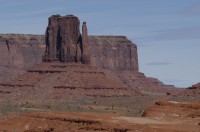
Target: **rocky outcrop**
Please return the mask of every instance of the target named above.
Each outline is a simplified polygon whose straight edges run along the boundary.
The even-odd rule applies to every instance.
[[[197,83],[197,84],[190,86],[192,87],[187,88],[182,92],[177,96],[193,96],[191,97],[199,96],[200,94],[200,83]]]
[[[137,46],[125,37],[123,36],[91,36],[88,41],[88,34],[87,29],[86,22],[83,22],[82,29],[82,37],[79,30],[80,22],[78,18],[72,15],[68,15],[63,17],[59,15],[54,15],[49,18],[49,23],[47,28],[45,37],[46,41],[46,49],[44,57],[44,61],[50,61],[73,62],[80,62],[84,64],[89,64],[107,69],[127,70],[131,70],[138,71],[138,63],[137,50]]]
[[[4,82],[15,78],[23,73],[28,69],[34,65],[37,64],[41,63],[41,59],[43,54],[45,45],[44,44],[44,37],[40,35],[29,35],[3,34],[5,35],[0,35],[0,82]]]
[[[79,96],[86,97],[110,97],[129,96],[145,94],[152,95],[163,95],[176,91],[173,86],[166,86],[171,91],[165,89],[165,84],[153,78],[148,78],[143,74],[139,72],[137,50],[137,46],[134,44],[124,36],[92,36],[88,37],[86,22],[83,22],[82,29],[82,36],[79,29],[80,23],[78,17],[71,15],[64,16],[54,15],[49,18],[48,28],[47,26],[45,37],[33,35],[2,35],[0,39],[1,48],[3,54],[5,57],[1,59],[3,68],[0,71],[7,71],[9,74],[2,73],[0,82],[4,82],[16,77],[17,75],[21,75],[25,71],[29,72],[18,78],[7,83],[0,84],[1,89],[3,94],[12,93],[14,98],[17,91],[13,91],[13,88],[19,88],[20,95],[26,95],[30,96],[32,92],[30,93],[31,90],[39,90],[37,94],[33,94],[34,98],[38,98],[35,95],[39,96],[39,92],[45,96],[54,97],[75,97]],[[54,92],[50,95],[46,94],[49,90]],[[40,63],[42,59],[43,54],[43,63],[35,66],[33,65]],[[6,87],[9,91],[3,91]],[[46,46],[41,43],[45,41]],[[29,67],[34,66],[33,69]]]
[[[58,15],[54,15],[49,18],[49,23],[47,28],[45,37],[46,41],[46,49],[44,57],[44,61],[52,61],[71,62],[81,62],[87,64],[89,64],[89,53],[84,53],[89,51],[88,39],[86,23],[84,21],[83,26],[83,39],[80,33],[80,28],[79,30],[80,22],[78,18],[78,17],[72,15],[62,16]]]
[[[57,60],[57,48],[58,36],[57,38],[58,32],[58,18],[61,16],[59,15],[53,15],[55,16],[51,16],[49,19],[48,26],[46,30],[45,37],[46,48],[44,58],[45,61],[50,61]]]
[[[83,44],[82,49],[82,62],[85,64],[90,64],[90,56],[91,56],[90,52],[91,46],[90,47],[91,43],[90,45],[88,39],[88,35],[86,23],[87,22],[83,22],[82,29],[82,46]]]
[[[107,69],[124,70],[131,70],[138,71],[139,68],[138,65],[137,46],[134,44],[124,36],[90,36],[89,42],[92,47],[91,50],[91,65],[97,66],[100,67]]]
[[[125,97],[137,95],[141,95],[134,89],[129,87],[121,81],[115,80],[106,74],[106,72],[99,68],[95,66],[88,65],[77,63],[71,63],[49,62],[42,63],[31,68],[29,71],[18,78],[8,83],[4,83],[0,84],[0,91],[2,91],[2,94],[0,94],[0,97],[10,96],[18,98],[22,95],[25,97],[30,99],[30,97],[39,99],[61,99],[87,97]]]
[[[167,101],[158,101],[160,102],[156,102],[155,105],[152,106],[146,109],[143,114],[144,117],[155,118],[170,118],[175,120],[179,118],[183,119],[186,118],[190,118],[194,119],[197,118],[197,120],[200,116],[200,101],[191,101],[185,102]]]
[[[87,58],[86,57],[82,58],[82,63],[90,63],[91,65],[114,70],[123,70],[121,69],[129,70],[133,70],[138,71],[137,46],[129,40],[124,36],[89,36],[88,39],[83,36],[87,36],[87,30],[86,25],[83,24],[82,33],[82,42],[85,46],[83,49],[82,56],[91,56]],[[1,72],[0,78],[0,82],[4,82],[24,73],[28,69],[29,69],[36,64],[39,64],[42,60],[43,53],[47,54],[50,48],[45,48],[45,36],[41,35],[27,35],[29,34],[24,35],[18,34],[0,34],[0,74]],[[55,58],[55,54],[51,54],[52,58]],[[87,46],[87,42],[91,46]],[[57,41],[56,39],[51,41]]]
[[[89,36],[88,42],[90,46],[87,50],[87,40],[88,39],[84,40],[84,32],[83,30],[82,41],[85,43],[86,47],[83,51],[87,51],[85,53],[90,53],[90,61],[90,65],[100,67],[106,75],[108,77],[118,82],[121,82],[129,88],[139,91],[143,94],[154,95],[166,95],[168,91],[173,94],[179,92],[179,91],[172,86],[167,86],[155,79],[148,78],[143,74],[138,72],[137,53],[137,48],[135,44],[134,44],[124,36]],[[35,65],[40,63],[44,52],[46,47],[44,43],[45,37],[41,35],[13,35],[0,35],[0,82],[5,82],[16,78],[20,75],[24,73],[28,69]],[[38,70],[35,70],[41,74],[46,73],[61,73],[57,70],[51,71],[46,70],[42,71]],[[87,76],[84,76],[84,78],[89,78],[93,74],[98,72],[91,73],[89,72]],[[96,80],[96,76],[93,78],[92,76],[89,80],[94,79],[94,83]],[[88,61],[83,61],[83,57],[81,62],[87,63]],[[60,66],[60,68],[62,71],[64,66]],[[36,79],[33,84],[37,81],[38,77]],[[80,67],[84,68],[84,64]],[[22,84],[16,86],[24,86]],[[29,86],[31,84],[25,85],[25,86]],[[102,92],[102,96],[108,96],[104,95]],[[119,85],[115,85],[116,88]],[[107,81],[103,81],[105,82],[110,83]],[[47,75],[45,78],[49,77]],[[23,82],[28,82],[27,80]],[[85,65],[86,67],[89,65]],[[112,89],[109,90],[112,91]]]
[[[5,81],[9,78],[5,72],[9,72],[8,76],[12,75],[20,73],[25,71],[36,64],[40,63],[43,55],[43,61],[48,62],[56,61],[65,62],[76,62],[86,64],[88,64],[106,69],[119,70],[129,70],[138,71],[139,67],[138,68],[137,46],[134,44],[124,36],[88,36],[86,22],[83,22],[82,29],[82,36],[79,29],[80,23],[78,17],[71,15],[62,16],[58,15],[54,15],[49,18],[48,25],[46,31],[45,37],[41,35],[16,35],[14,34],[0,35],[0,48],[2,56],[0,61],[2,74],[0,78],[0,82]],[[14,70],[18,73],[10,72]],[[45,47],[44,42],[46,45]],[[7,78],[6,80],[3,79]]]

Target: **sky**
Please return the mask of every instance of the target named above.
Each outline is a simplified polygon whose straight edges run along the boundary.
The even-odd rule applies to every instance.
[[[188,87],[200,81],[200,36],[200,0],[0,0],[0,34],[11,33],[36,34],[44,34],[48,23],[48,17],[54,14],[66,15],[71,14],[78,16],[81,21],[87,21],[88,31],[90,35],[125,35],[134,43],[138,45],[138,51],[140,72],[144,72],[146,76],[155,77],[167,84],[171,84],[180,87]]]

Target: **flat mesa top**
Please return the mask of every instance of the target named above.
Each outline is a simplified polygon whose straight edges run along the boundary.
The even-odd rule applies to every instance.
[[[77,18],[79,18],[73,15],[68,15],[62,16],[58,14],[57,15],[53,15],[50,17],[63,18],[75,18],[73,17]]]

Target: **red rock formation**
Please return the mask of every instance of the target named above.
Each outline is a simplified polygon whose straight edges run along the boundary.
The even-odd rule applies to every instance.
[[[131,70],[138,71],[138,61],[137,50],[137,46],[134,44],[124,36],[91,36],[89,40],[91,47],[92,45],[91,56],[91,64],[95,66],[101,67],[106,69],[125,70]]]
[[[54,15],[49,18],[48,28],[47,26],[45,39],[46,43],[46,48],[44,56],[44,61],[77,62],[85,64],[89,64],[93,66],[102,68],[107,70],[105,73],[112,78],[137,91],[137,90],[144,94],[165,94],[172,91],[174,93],[174,86],[167,86],[170,91],[166,90],[163,84],[157,80],[150,78],[145,77],[143,74],[138,72],[138,65],[137,46],[134,44],[124,36],[92,36],[88,37],[86,22],[83,23],[82,30],[82,37],[79,30],[80,22],[78,18],[72,15],[62,16],[58,15]],[[0,60],[4,60],[0,63],[5,66],[2,68],[8,68],[5,70],[0,67],[0,72],[4,72],[16,70],[20,75],[19,71],[25,72],[24,71],[34,65],[37,61],[40,62],[42,57],[40,56],[43,52],[43,47],[38,46],[42,42],[38,41],[45,38],[42,36],[36,36],[26,35],[22,39],[20,35],[13,35],[8,36],[4,35],[0,39],[0,43],[2,43],[0,50],[6,57]],[[16,75],[15,72],[9,72],[9,74],[2,73],[2,76],[0,76],[0,81],[5,82],[4,78],[8,79],[14,75]],[[30,55],[34,55],[34,60],[30,59]],[[33,47],[31,49],[23,47],[29,47]],[[112,89],[117,86],[112,85]],[[15,48],[21,46],[24,48]],[[50,72],[45,70],[41,72]],[[28,37],[29,41],[25,41]],[[23,56],[17,56],[22,54],[23,52]],[[102,83],[108,82],[107,80]],[[26,66],[29,64],[30,62],[30,66]],[[15,68],[19,66],[19,69]],[[87,77],[89,78],[90,73]],[[97,86],[99,86],[100,82]]]
[[[44,57],[44,61],[51,61],[74,62],[80,62],[84,64],[89,64],[100,67],[108,69],[127,70],[131,70],[138,71],[138,65],[137,46],[125,37],[123,36],[93,36],[88,39],[88,36],[86,22],[83,22],[82,31],[82,37],[80,34],[79,28],[80,22],[78,18],[72,15],[62,17],[58,15],[54,15],[49,18],[49,24],[47,28],[46,35],[46,51]]]
[[[82,29],[82,62],[85,64],[90,64],[90,49],[91,45],[90,47],[88,39],[88,34],[87,29],[86,22],[83,22]]]
[[[91,46],[91,65],[106,69],[105,73],[111,78],[123,83],[130,88],[137,90],[144,94],[151,94],[166,95],[167,92],[174,93],[178,91],[171,86],[167,86],[163,84],[157,80],[151,78],[147,78],[144,74],[137,72],[138,64],[131,61],[130,52],[133,53],[132,60],[135,60],[137,62],[137,50],[135,45],[125,37],[121,36],[89,36],[89,42]],[[44,40],[44,36],[28,35],[0,35],[0,67],[0,82],[4,82],[15,78],[23,73],[28,69],[29,69],[34,65],[40,63],[42,58],[42,54],[45,49]],[[90,74],[87,76],[85,77],[90,77]],[[48,72],[47,70],[43,72]],[[83,68],[83,64],[81,67]]]
[[[156,102],[155,105],[152,106],[146,109],[143,114],[144,117],[157,118],[171,118],[175,120],[179,118],[183,119],[186,118],[190,118],[194,119],[197,118],[197,120],[200,116],[200,101],[191,101],[185,102],[167,101],[158,101],[160,102]]]
[[[0,34],[0,71],[1,75],[0,78],[0,82],[4,82],[14,78],[18,75],[20,75],[30,68],[36,64],[40,63],[42,60],[42,56],[44,53],[46,47],[45,57],[47,57],[49,50],[50,45],[45,46],[45,37],[42,35],[31,35],[9,34],[4,34],[6,35]],[[88,42],[90,46],[88,48],[83,48],[83,51],[86,50],[87,52],[82,52],[83,55],[90,55],[89,60],[90,58],[90,65],[91,65],[114,70],[122,70],[122,69],[138,71],[137,52],[137,48],[135,44],[134,44],[124,36],[89,36],[88,38]],[[84,40],[84,30],[82,34],[83,41],[87,42],[87,39]],[[14,62],[12,64],[11,61],[13,57]],[[53,57],[55,60],[56,55],[51,55],[55,57]],[[131,51],[132,56],[133,57],[129,56]],[[51,41],[47,39],[46,42]],[[84,42],[83,45],[87,46]],[[52,51],[55,53],[57,51]],[[82,60],[83,64],[85,62]],[[53,40],[56,41],[58,40]],[[47,59],[48,62],[48,58]]]
[[[45,46],[44,43],[44,37],[40,35],[29,35],[9,34],[3,34],[5,35],[0,35],[0,82],[3,82],[8,81],[15,78],[19,75],[23,74],[26,70],[33,66],[33,65],[41,63],[41,61]]]
[[[81,59],[80,38],[80,29],[79,31],[80,22],[78,18],[72,15],[68,15],[62,17],[58,15],[54,15],[49,18],[49,24],[46,31],[46,37],[45,35],[46,41],[46,49],[44,57],[44,61],[54,61],[71,62],[79,62]]]
[[[58,36],[57,38],[58,34],[58,18],[61,16],[59,15],[54,15],[49,18],[48,26],[46,30],[45,38],[46,40],[45,39],[46,43],[46,49],[44,59],[46,61],[50,61],[57,60],[57,48]]]
[[[190,87],[184,90],[183,92],[178,95],[179,96],[193,96],[193,97],[195,96],[199,96],[200,94],[200,83],[196,83],[198,84],[193,85]]]
[[[96,97],[120,97],[129,96],[140,95],[138,91],[129,87],[121,81],[115,80],[106,74],[106,71],[103,71],[95,66],[86,65],[84,64],[70,63],[50,62],[46,62],[35,66],[25,74],[14,80],[7,83],[0,84],[0,98],[9,96],[13,98],[17,98],[23,96],[24,98],[31,99],[37,98],[38,99],[50,99],[54,98],[55,99],[62,98],[67,99],[65,98]]]
[[[70,15],[62,17],[61,17],[58,19],[59,23],[59,35],[58,33],[59,39],[57,44],[58,48],[59,60],[65,62],[75,62],[80,61],[81,58],[80,53],[81,55],[80,44],[80,29],[79,31],[80,22],[78,18],[74,16]]]

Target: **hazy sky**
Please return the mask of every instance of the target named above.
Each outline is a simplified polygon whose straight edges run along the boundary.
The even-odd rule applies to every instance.
[[[81,21],[87,21],[88,29],[89,34],[96,35],[125,35],[135,43],[136,43],[138,47],[140,71],[145,73],[145,75],[155,77],[167,84],[173,84],[180,87],[187,87],[200,81],[200,27],[200,0],[0,0],[0,33],[44,34],[48,19],[52,14],[59,14],[64,15],[69,14],[73,14],[79,17]]]

